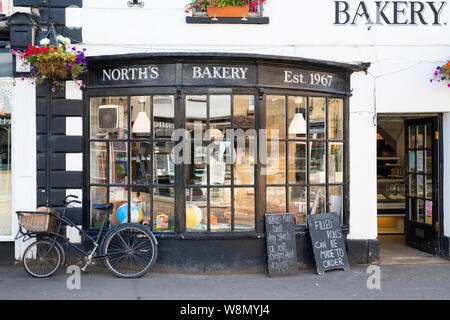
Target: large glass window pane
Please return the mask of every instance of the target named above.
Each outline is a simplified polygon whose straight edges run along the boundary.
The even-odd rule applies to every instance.
[[[313,141],[315,142],[310,142],[310,156],[309,179],[309,183],[326,183],[325,171],[326,173],[326,165],[325,146],[325,142]]]
[[[209,167],[210,185],[227,185],[231,184],[231,175],[232,161],[233,149],[232,151],[233,144],[229,141],[217,141],[210,142],[207,148],[207,162]]]
[[[103,204],[107,203],[107,191],[106,187],[100,187],[92,186],[90,188],[91,220],[91,226],[94,228],[100,228],[103,221],[105,217],[105,212],[103,211],[93,209],[93,205],[98,204]]]
[[[265,169],[266,169],[266,184],[282,184],[286,183],[286,157],[285,142],[269,141],[267,144],[267,161]]]
[[[107,147],[106,142],[91,142],[90,147],[90,182],[98,184],[107,184],[107,165],[106,167],[107,159]]]
[[[233,99],[233,109],[234,107],[233,116],[234,129],[241,129],[245,132],[250,129],[254,128],[255,103],[253,95],[235,95]]]
[[[294,186],[288,188],[289,204],[288,212],[295,215],[296,219],[296,225],[306,225],[307,205],[307,186]]]
[[[288,96],[288,138],[306,138],[307,125],[306,124],[306,104],[307,98],[299,96]]]
[[[191,138],[195,138],[198,139],[203,138],[206,129],[207,117],[207,95],[192,96],[191,95],[186,97],[186,128],[189,132]]]
[[[254,147],[256,144],[254,137],[249,137],[245,139],[238,139],[235,143],[235,147],[236,157],[234,163],[234,183],[237,185],[254,185],[254,172],[256,151],[255,151]]]
[[[174,146],[174,142],[158,142],[153,144],[154,148],[154,176],[153,174],[155,184],[174,184],[175,172],[173,155],[172,151]]]
[[[90,130],[92,139],[112,139],[116,138],[120,139],[124,139],[128,137],[128,97],[101,97],[99,98],[91,98],[90,103]]]
[[[310,214],[316,214],[325,213],[326,211],[326,191],[325,186],[312,186],[309,188],[310,192]]]
[[[409,196],[414,197],[416,196],[416,176],[414,175],[409,175],[408,184],[409,182]]]
[[[110,198],[110,202],[114,205],[111,217],[111,222],[115,225],[128,222],[128,188],[124,187],[110,187],[109,194]]]
[[[417,197],[424,197],[424,176],[422,175],[416,175],[417,179]]]
[[[267,187],[266,190],[266,212],[269,213],[285,213],[286,211],[286,188],[284,187]]]
[[[174,188],[162,187],[158,188],[154,188],[153,195],[153,230],[158,232],[173,231],[174,229],[174,213],[175,203]]]
[[[420,150],[419,152],[419,149],[416,153],[416,160],[417,172],[423,172],[424,170],[424,151]]]
[[[409,126],[409,147],[410,149],[414,149],[415,147],[416,136],[415,134],[416,130],[414,129],[417,127],[413,126]]]
[[[240,231],[255,230],[255,201],[254,194],[255,196],[254,188],[234,188],[234,217],[235,231]]]
[[[174,128],[174,97],[170,95],[164,95],[162,96],[153,96],[153,134],[155,138],[170,138],[173,132]]]
[[[329,139],[343,139],[343,99],[328,99],[328,135]]]
[[[329,198],[328,202],[329,208],[329,212],[332,213],[337,214],[340,222],[343,223],[343,187],[341,186],[330,186],[329,189]]]
[[[343,143],[329,143],[329,157],[328,180],[329,183],[343,183],[343,155],[344,151],[343,147]]]
[[[425,147],[429,149],[433,148],[432,147],[432,129],[431,125],[427,125],[425,126],[426,134],[426,138]]]
[[[432,176],[427,175],[426,177],[425,175],[425,184],[426,182],[425,191],[425,197],[431,199],[432,199],[432,193],[433,189],[432,182]]]
[[[195,231],[207,231],[207,188],[187,188],[186,191],[186,231],[190,232]]]
[[[425,167],[426,173],[432,173],[432,151],[425,151],[425,162],[426,160]]]
[[[219,141],[224,139],[226,133],[226,129],[231,128],[231,96],[227,95],[210,95],[210,125],[209,136],[211,140],[218,139]]]
[[[275,139],[285,139],[285,120],[286,122],[285,113],[285,96],[276,96],[268,95],[266,98],[266,117],[267,137]]]
[[[131,137],[136,138],[149,137],[151,128],[150,101],[150,96],[135,96],[130,98],[131,118]]]
[[[208,180],[207,179],[207,158],[208,144],[206,143],[196,142],[191,144],[192,150],[192,157],[189,163],[185,165],[185,183],[189,185],[194,185],[192,184],[201,185],[206,185]]]
[[[210,188],[210,231],[231,231],[231,188]]]
[[[417,209],[416,207],[417,213],[417,221],[423,223],[426,221],[424,219],[425,215],[425,207],[424,200],[420,199],[417,199]]]
[[[408,155],[409,171],[410,172],[415,172],[416,164],[416,152],[414,151],[409,151]]]
[[[109,166],[110,176],[110,184],[124,184],[128,183],[128,144],[125,142],[110,142],[110,162]]]
[[[150,222],[151,214],[151,198],[150,194],[151,190],[151,187],[136,187],[131,189],[131,199],[132,203],[131,210],[130,215],[131,213],[131,222],[140,223],[146,226],[150,226],[151,220]]]
[[[416,131],[417,129],[417,148],[423,149],[422,148],[424,147],[425,131],[425,127],[422,125],[418,125]]]
[[[149,185],[151,182],[151,172],[152,168],[151,155],[151,144],[148,142],[131,142],[131,175],[133,184],[140,184]]]
[[[289,149],[288,164],[288,177],[289,175],[288,182],[291,184],[306,183],[306,159],[307,155],[306,150],[306,142],[293,141],[289,141],[289,146],[288,151]]]
[[[309,98],[309,138],[314,139],[326,139],[325,132],[325,122],[326,102],[326,98]]]

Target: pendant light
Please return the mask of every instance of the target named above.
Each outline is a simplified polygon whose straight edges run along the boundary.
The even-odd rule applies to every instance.
[[[304,118],[303,113],[301,113],[301,108],[296,106],[295,111],[295,115],[289,126],[288,133],[291,135],[295,135],[299,134],[302,135],[306,135],[306,122]],[[303,98],[301,97],[295,97],[294,103],[298,105],[302,103]]]
[[[139,134],[150,134],[150,120],[147,114],[148,113],[144,111],[145,107],[145,99],[142,101],[140,101],[143,105],[142,111],[138,113],[138,115],[133,125],[132,129],[132,133]]]

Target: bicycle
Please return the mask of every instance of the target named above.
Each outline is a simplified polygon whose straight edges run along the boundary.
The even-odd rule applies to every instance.
[[[103,258],[107,269],[116,276],[123,278],[137,278],[148,272],[157,259],[158,251],[158,242],[153,233],[143,225],[135,223],[124,223],[114,226],[109,218],[113,208],[113,203],[103,204],[94,204],[92,208],[105,212],[101,227],[93,238],[66,217],[67,208],[74,203],[82,203],[77,200],[69,200],[69,198],[79,198],[74,195],[69,195],[62,201],[65,205],[62,215],[50,209],[46,211],[17,211],[19,218],[19,228],[16,239],[23,237],[25,241],[32,237],[37,240],[27,247],[23,255],[23,265],[28,274],[34,277],[41,278],[49,277],[55,273],[61,264],[65,264],[66,255],[63,247],[60,242],[63,242],[85,256],[85,265],[80,269],[86,271],[87,266]],[[92,243],[92,250],[86,251],[71,242],[61,232],[63,224],[76,228],[79,232],[81,237]],[[111,229],[102,237],[107,222]]]

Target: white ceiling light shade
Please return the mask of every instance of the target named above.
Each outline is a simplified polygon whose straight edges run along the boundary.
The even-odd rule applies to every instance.
[[[296,112],[294,117],[289,126],[288,133],[292,135],[301,134],[306,134],[306,122],[300,110],[300,108],[296,108]]]
[[[144,111],[140,111],[142,112],[139,112],[137,117],[133,125],[132,130],[133,133],[141,133],[150,134],[150,120],[147,114],[148,113]]]

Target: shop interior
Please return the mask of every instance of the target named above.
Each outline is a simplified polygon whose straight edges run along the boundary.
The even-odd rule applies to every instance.
[[[405,120],[435,116],[430,114],[422,115],[387,115],[379,114],[377,122],[377,214],[378,236],[380,243],[380,264],[396,264],[420,262],[420,263],[431,262],[438,258],[429,254],[407,246],[406,241],[405,221],[407,212],[406,199],[406,178],[407,168],[405,138]]]

